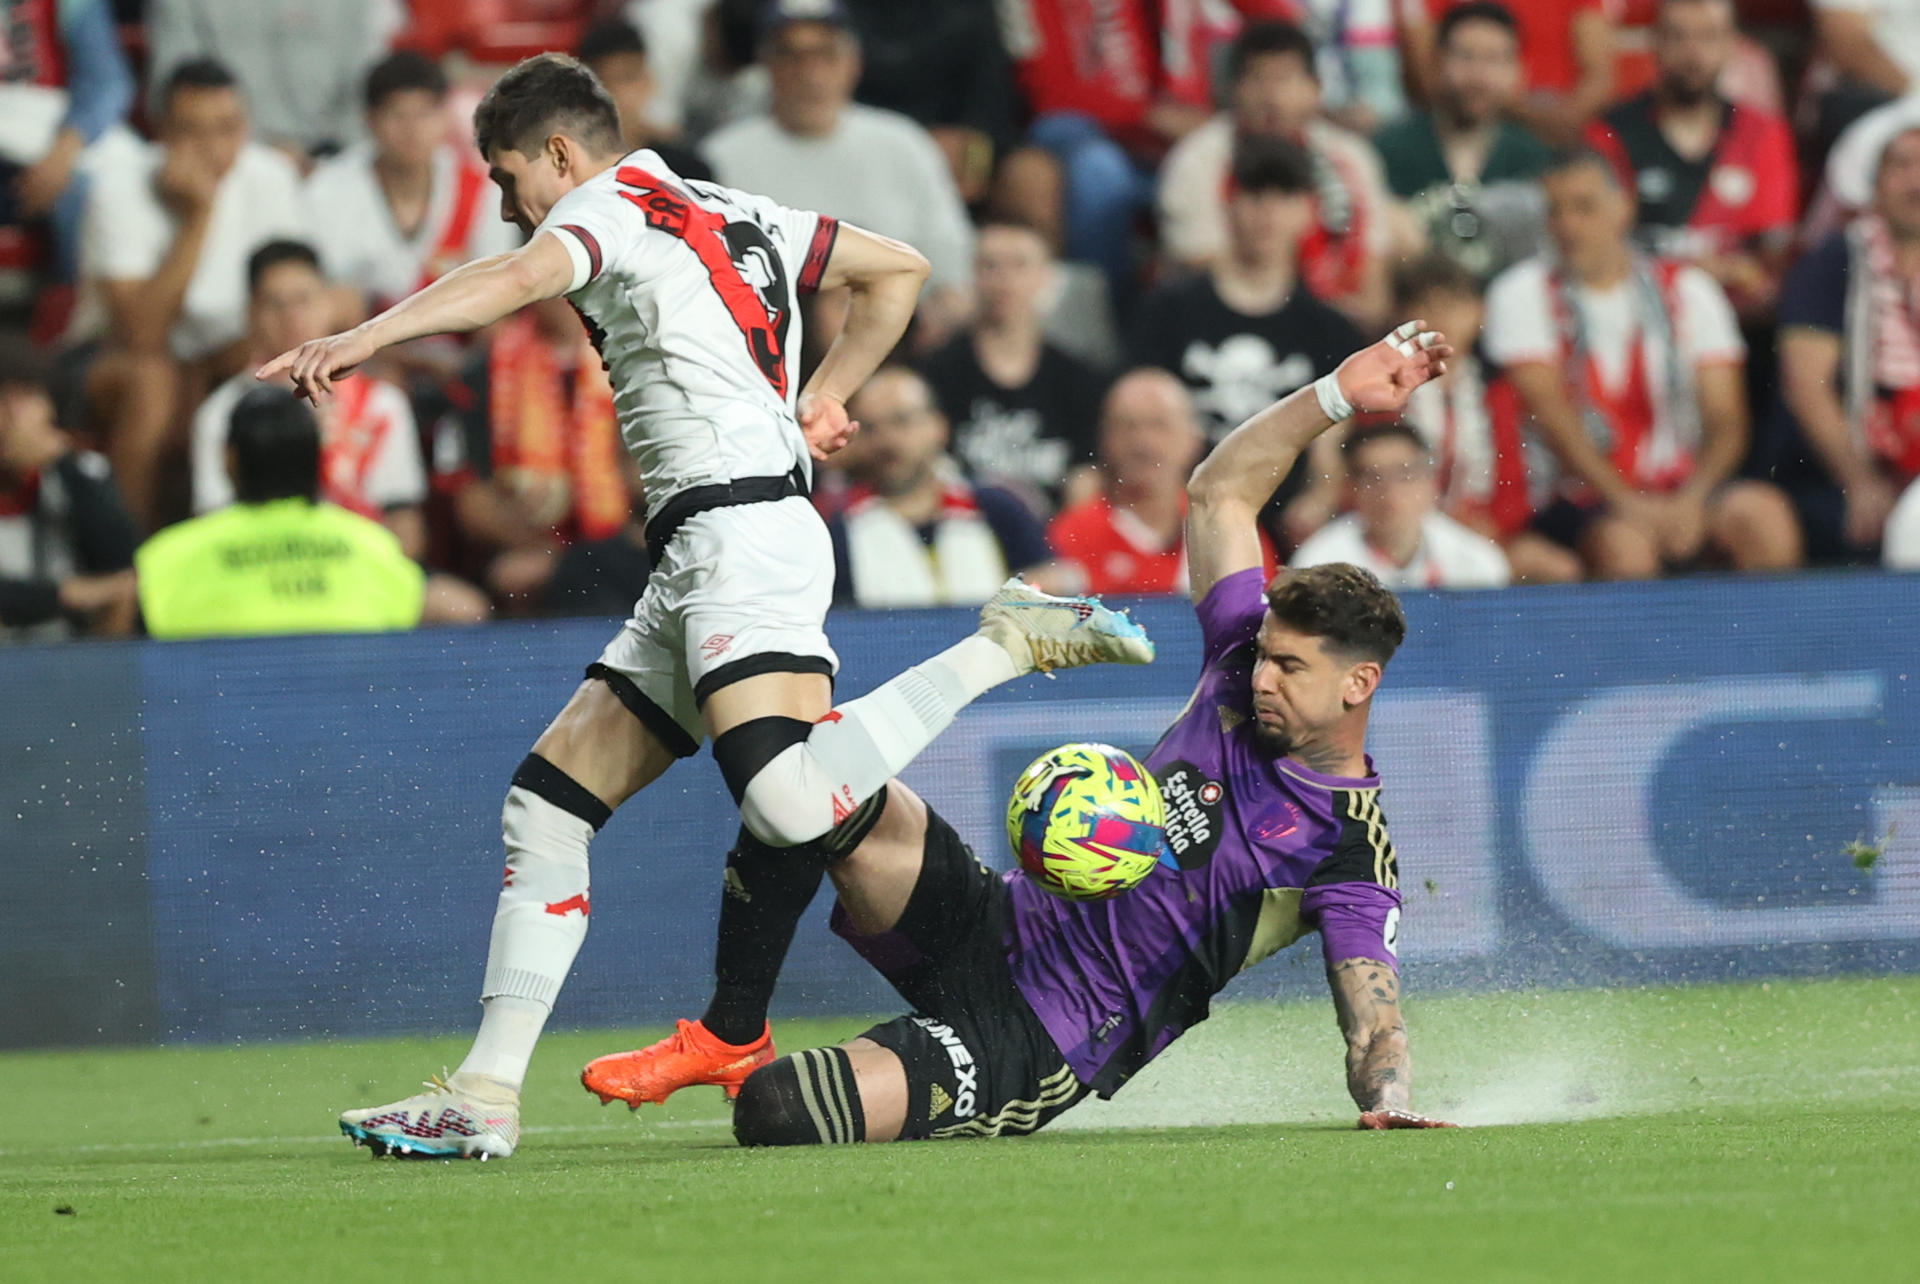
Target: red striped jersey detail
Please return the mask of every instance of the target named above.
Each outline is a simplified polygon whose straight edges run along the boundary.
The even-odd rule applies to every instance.
[[[797,284],[798,293],[805,295],[817,292],[837,237],[838,220],[822,214],[819,219],[806,256]]]

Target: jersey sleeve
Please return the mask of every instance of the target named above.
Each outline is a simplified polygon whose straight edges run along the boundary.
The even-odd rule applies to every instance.
[[[1744,360],[1747,350],[1734,312],[1719,284],[1700,269],[1689,266],[1681,271],[1675,285],[1679,303],[1685,312],[1682,334],[1683,350],[1692,365],[1720,364]]]
[[[1320,862],[1308,879],[1300,904],[1302,922],[1319,930],[1328,966],[1348,958],[1371,958],[1397,967],[1396,942],[1401,897],[1398,888],[1397,855],[1387,830],[1376,789],[1336,792],[1335,807],[1344,824],[1330,854]]]
[[[1320,932],[1324,961],[1329,968],[1340,962],[1355,958],[1376,960],[1398,970],[1397,940],[1402,898],[1397,891],[1369,883],[1346,883],[1310,889],[1301,899],[1302,920]]]
[[[567,251],[575,269],[566,293],[576,292],[598,278],[612,262],[624,255],[645,225],[636,211],[608,186],[591,183],[575,189],[556,203],[534,234],[553,233]]]
[[[1257,634],[1266,609],[1264,594],[1264,569],[1256,567],[1236,572],[1219,580],[1195,607],[1202,633],[1204,662],[1211,667],[1232,652],[1251,643]]]

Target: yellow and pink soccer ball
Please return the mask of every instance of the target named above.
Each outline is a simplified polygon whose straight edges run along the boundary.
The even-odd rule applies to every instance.
[[[1144,765],[1125,751],[1100,743],[1077,743],[1055,749],[1033,761],[1015,784],[1007,813],[1007,833],[1015,855],[1025,873],[1050,893],[1075,901],[1103,900],[1118,895],[1143,881],[1159,861],[1166,842],[1164,805],[1158,785]]]

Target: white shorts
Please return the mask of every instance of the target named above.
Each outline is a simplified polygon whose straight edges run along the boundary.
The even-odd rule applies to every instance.
[[[839,663],[823,629],[834,586],[834,557],[826,525],[806,496],[712,509],[687,518],[667,547],[633,613],[588,673],[604,677],[606,670],[629,681],[643,700],[636,702],[614,682],[615,689],[656,736],[679,756],[691,756],[706,736],[700,706],[711,692],[744,678],[770,672],[834,674]]]

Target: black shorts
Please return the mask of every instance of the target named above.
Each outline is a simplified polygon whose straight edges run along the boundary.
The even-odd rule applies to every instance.
[[[1554,543],[1571,550],[1578,551],[1580,543],[1589,527],[1607,513],[1606,505],[1598,501],[1583,504],[1564,497],[1557,497],[1534,517],[1531,529]]]
[[[890,981],[915,1010],[911,1014],[871,1027],[863,1036],[897,1053],[906,1068],[909,1109],[900,1139],[984,1137],[1033,1133],[1088,1094],[1013,981],[1005,944],[1012,896],[1002,879],[981,865],[950,825],[930,810],[922,872],[894,930],[869,937],[856,933],[836,910],[835,928]]]

